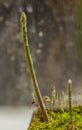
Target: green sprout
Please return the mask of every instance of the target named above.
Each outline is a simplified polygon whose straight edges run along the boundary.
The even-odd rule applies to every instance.
[[[54,88],[52,92],[52,109],[54,110],[56,106],[56,89]]]
[[[59,106],[59,102],[58,93],[55,88],[54,86],[52,93],[52,110],[57,110]]]
[[[43,102],[39,87],[35,73],[33,65],[33,61],[32,60],[29,46],[28,41],[27,33],[26,20],[27,20],[26,15],[23,11],[20,18],[20,20],[22,29],[22,33],[24,42],[24,47],[27,61],[29,69],[33,84],[34,88],[38,101],[43,117],[43,120],[48,122],[49,120],[48,115],[45,109],[45,106]]]
[[[69,108],[70,118],[70,122],[72,122],[72,81],[70,80],[68,80],[68,92],[69,104]]]

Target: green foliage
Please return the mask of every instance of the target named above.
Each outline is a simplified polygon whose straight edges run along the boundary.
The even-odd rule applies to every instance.
[[[54,88],[52,92],[52,107],[53,105],[52,109],[53,107],[52,111],[51,109],[46,109],[47,112],[49,116],[50,120],[50,122],[46,123],[47,122],[43,122],[42,115],[40,113],[39,108],[34,115],[33,120],[31,124],[31,125],[28,130],[82,130],[82,106],[73,107],[72,102],[72,81],[70,80],[68,80],[68,99],[69,105],[68,103],[69,109],[66,109],[66,105],[64,108],[62,105],[61,106],[62,102],[65,102],[64,97],[65,99],[64,95],[65,96],[64,92],[61,92],[59,96],[60,100],[59,101],[57,94],[58,96],[56,89]],[[59,106],[60,103],[61,107],[60,109],[56,106]],[[58,100],[58,104],[56,104],[56,100]],[[63,107],[63,109],[61,108]]]
[[[54,110],[61,109],[62,110],[67,108],[66,100],[65,99],[66,97],[64,92],[63,90],[60,94],[56,91],[55,87],[52,92],[51,105],[51,109]]]
[[[33,121],[31,125],[28,130],[70,130],[70,118],[69,111],[66,111],[62,112],[63,111],[54,112],[50,110],[47,110],[50,117],[51,121],[47,123],[42,121],[41,115],[36,112],[35,117],[34,115]],[[76,130],[82,130],[82,106],[78,106],[80,107],[76,107],[72,108],[73,114],[74,128]]]

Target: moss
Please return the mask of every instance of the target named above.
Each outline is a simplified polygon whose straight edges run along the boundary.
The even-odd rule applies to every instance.
[[[70,117],[69,112],[64,110],[65,111],[57,111],[47,110],[48,113],[50,118],[50,122],[46,123],[47,122],[43,122],[41,114],[39,110],[37,110],[35,114],[32,122],[30,128],[29,126],[28,130],[71,130],[71,125],[73,125],[73,127],[74,129],[72,130],[82,130],[82,106],[77,106],[79,107],[74,107],[72,108],[73,112],[72,115],[73,113],[73,123],[74,124],[70,124]]]

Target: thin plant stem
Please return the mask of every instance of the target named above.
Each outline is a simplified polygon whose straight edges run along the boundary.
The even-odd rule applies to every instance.
[[[52,92],[52,110],[55,110],[56,108],[56,91],[55,86]]]
[[[72,114],[72,81],[70,80],[68,80],[68,92],[69,104],[69,109],[70,119],[70,123],[73,123]]]
[[[28,41],[27,33],[26,20],[27,20],[26,15],[24,12],[22,12],[20,20],[22,29],[22,33],[24,42],[24,45],[26,57],[29,69],[33,84],[36,94],[40,108],[41,109],[44,121],[48,121],[47,122],[49,121],[48,115],[45,109],[45,106],[43,102],[39,87],[35,73],[33,65],[33,61],[32,60],[29,46]]]

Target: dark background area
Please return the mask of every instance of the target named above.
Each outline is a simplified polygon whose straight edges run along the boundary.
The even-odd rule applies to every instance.
[[[42,95],[47,95],[51,96],[51,92],[54,85],[58,91],[59,93],[62,89],[63,90],[67,92],[67,83],[68,79],[72,79],[73,83],[73,92],[77,94],[81,94],[82,92],[82,76],[81,43],[81,38],[80,40],[81,34],[81,29],[82,25],[78,25],[81,20],[81,19],[80,15],[81,11],[79,7],[82,5],[80,1],[72,0],[71,1],[67,0],[61,0],[63,1],[57,0],[20,0],[16,1],[10,0],[0,0],[0,104],[3,105],[24,105],[31,104],[32,100],[32,96],[33,88],[26,61],[25,57],[22,37],[20,25],[20,15],[22,11],[25,11],[27,15],[27,23],[29,43],[36,72]]]

